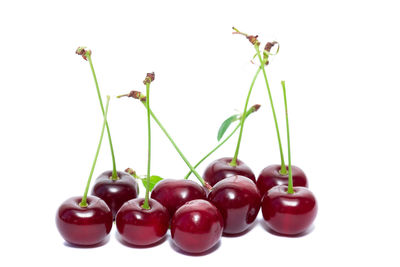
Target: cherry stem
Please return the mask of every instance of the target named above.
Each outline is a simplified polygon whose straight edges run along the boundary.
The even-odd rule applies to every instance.
[[[195,165],[194,166],[195,169],[206,159],[218,149],[230,139],[233,135],[239,128],[241,125],[241,123],[239,123],[231,133],[221,142],[213,149],[207,154]],[[254,107],[251,107],[247,112],[245,116],[246,118],[247,116],[247,115],[255,111]],[[184,179],[188,179],[192,172],[191,169],[184,178]]]
[[[144,202],[142,206],[145,209],[150,209],[149,202],[150,174],[151,153],[151,130],[150,111],[149,102],[150,94],[149,96],[150,90],[150,83],[146,83],[146,101],[145,105],[147,110],[147,116],[148,136],[148,156],[147,175],[147,184],[145,198]]]
[[[294,194],[293,185],[292,168],[291,163],[291,157],[289,129],[288,111],[287,104],[286,89],[285,85],[285,81],[281,81],[281,83],[283,91],[285,108],[286,121],[287,135],[288,155],[288,166],[289,170],[288,185],[288,191],[286,191],[290,194]]]
[[[281,140],[280,135],[277,119],[275,110],[272,98],[271,92],[268,81],[265,69],[265,62],[268,61],[268,56],[267,54],[266,59],[262,60],[260,52],[259,47],[256,43],[254,46],[256,50],[261,66],[266,84],[271,107],[275,124],[277,135],[279,145],[281,160],[281,167],[280,174],[285,175],[287,175],[287,171],[284,159]]]
[[[207,186],[204,180],[198,173],[183,154],[174,141],[171,137],[158,119],[150,109],[150,114],[161,129],[167,137],[174,147],[184,161],[191,171],[192,171],[203,186]]]
[[[245,118],[247,116],[242,116],[240,124],[240,130],[237,144],[234,156],[232,159],[232,161],[230,163],[231,166],[237,166],[237,159],[241,142],[242,135],[244,126]],[[251,93],[258,75],[261,70],[261,67],[259,67],[253,79],[250,87],[248,93],[245,104],[243,114],[246,114],[247,108]]]
[[[105,110],[102,128],[100,138],[95,156],[91,169],[90,173],[85,190],[81,201],[79,205],[82,207],[86,207],[88,206],[87,201],[87,196],[89,189],[94,170],[97,160],[101,146],[104,134],[105,127],[107,123],[107,116],[110,98],[111,97],[107,96],[106,108]]]
[[[118,179],[118,175],[116,169],[115,157],[112,142],[109,126],[107,121],[106,120],[106,125],[108,137],[109,141],[113,167],[111,179],[113,180],[117,180]],[[91,53],[86,53],[86,56],[89,62],[90,66],[93,76],[96,87],[99,100],[101,108],[104,117],[104,113],[105,113],[103,104],[101,96],[97,79],[93,65],[91,57]]]

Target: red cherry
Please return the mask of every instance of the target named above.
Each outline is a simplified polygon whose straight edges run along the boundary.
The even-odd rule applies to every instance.
[[[96,196],[87,196],[87,207],[82,207],[78,204],[82,201],[82,196],[78,196],[76,197],[72,197],[63,202],[58,209],[56,216],[56,224],[59,231],[63,238],[68,242],[74,245],[85,246],[95,245],[100,243],[105,240],[105,239],[110,232],[112,227],[112,214],[109,208],[105,202]]]
[[[284,175],[280,174],[281,165],[276,164],[265,167],[261,172],[258,178],[256,183],[262,197],[269,189],[275,186],[280,185],[288,185],[288,174]],[[292,165],[293,186],[308,187],[308,183],[307,178],[304,172],[298,167]],[[288,168],[288,166],[285,167]]]
[[[230,163],[233,159],[230,157],[224,157],[226,158],[221,158],[210,163],[206,168],[203,177],[206,182],[213,186],[220,181],[230,176],[236,175],[240,175],[246,177],[250,179],[256,184],[256,179],[254,174],[250,168],[241,160],[237,159],[237,166],[231,166]]]
[[[220,213],[216,207],[208,201],[200,199],[193,200],[180,207],[175,213],[172,219],[171,228],[171,236],[176,246],[186,252],[196,254],[204,252],[210,249],[215,245],[216,245],[222,235],[223,227],[223,219]]]
[[[149,203],[150,209],[144,209],[142,206],[144,202],[144,198],[137,198],[129,201],[124,204],[123,205],[118,212],[115,220],[117,229],[123,241],[136,246],[147,246],[155,243],[161,240],[167,232],[169,224],[169,215],[167,209],[154,199],[149,199]]]
[[[187,202],[196,199],[207,199],[207,193],[205,188],[193,181],[181,179],[181,180],[168,179],[164,179],[155,185],[151,193],[151,198],[156,200],[168,209],[171,219],[176,210]]]
[[[260,194],[255,184],[246,177],[235,175],[222,180],[215,185],[208,197],[209,201],[215,205],[221,213],[224,220],[224,234],[238,234],[243,232],[248,229],[255,220],[259,211],[261,199]]]
[[[102,173],[96,180],[92,190],[92,194],[104,200],[110,208],[114,219],[116,214],[122,205],[129,200],[136,198],[138,195],[138,185],[134,178],[130,175],[128,173],[117,171],[118,179],[116,180],[111,179],[112,173],[111,169]]]
[[[312,192],[308,189],[304,187],[293,187],[294,193],[290,195],[287,191],[288,187],[284,185],[279,186],[275,186],[266,193],[262,201],[262,214],[269,228],[280,234],[287,235],[296,235],[301,233],[308,229],[315,219],[317,212],[317,202]]]

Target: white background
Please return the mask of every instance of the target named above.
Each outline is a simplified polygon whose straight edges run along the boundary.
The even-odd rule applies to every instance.
[[[398,131],[400,39],[398,34],[399,16],[395,1],[208,1],[111,1],[107,4],[100,1],[2,1],[0,5],[0,41],[1,195],[1,266],[33,265],[74,266],[146,266],[175,266],[282,266],[395,265],[400,236],[398,194],[400,187],[398,168],[399,135]],[[258,36],[261,43],[278,39],[282,50],[271,62],[267,70],[274,98],[286,156],[286,141],[280,80],[286,79],[288,95],[293,163],[301,167],[308,175],[310,187],[319,201],[319,212],[311,233],[297,239],[272,235],[263,228],[261,213],[255,227],[244,236],[233,238],[222,237],[219,248],[209,254],[198,257],[184,255],[172,249],[170,236],[160,246],[144,249],[126,247],[116,239],[114,226],[107,244],[98,248],[80,249],[67,246],[57,231],[54,220],[57,208],[66,198],[82,194],[97,145],[102,119],[96,92],[88,63],[74,53],[77,46],[84,45],[93,50],[93,60],[103,97],[108,94],[113,97],[134,89],[144,91],[143,80],[147,72],[155,71],[157,77],[151,88],[151,107],[193,164],[216,144],[216,135],[220,123],[237,110],[242,111],[246,94],[257,67],[249,62],[255,51],[245,38],[231,35],[231,26]],[[146,172],[146,119],[144,107],[133,99],[113,99],[110,105],[109,119],[118,169],[131,167],[141,174]],[[247,120],[239,157],[249,165],[257,175],[267,165],[279,162],[279,152],[264,82],[260,74],[250,102],[262,104],[261,109]],[[171,178],[181,179],[188,169],[154,123],[152,173]],[[94,176],[112,167],[108,144],[105,138]],[[237,135],[211,157],[233,156]],[[198,167],[201,174],[207,163]]]

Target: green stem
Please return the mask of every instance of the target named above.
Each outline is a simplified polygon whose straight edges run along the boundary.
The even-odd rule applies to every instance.
[[[195,165],[194,164],[194,169],[195,169],[206,159],[212,154],[220,147],[231,138],[236,131],[238,130],[241,125],[240,122],[233,131],[221,142],[213,149],[206,155]],[[184,179],[188,179],[192,172],[191,169],[184,178]]]
[[[237,144],[234,156],[232,159],[232,161],[230,163],[231,166],[237,166],[237,159],[241,142],[242,135],[244,126],[245,116],[242,116],[240,124],[240,130]],[[246,114],[247,108],[251,93],[258,75],[261,70],[259,67],[253,79],[250,87],[248,93],[246,100],[243,114]]]
[[[288,153],[288,166],[289,170],[288,187],[288,191],[286,191],[290,194],[294,194],[293,185],[292,169],[291,162],[290,142],[289,129],[288,111],[287,104],[287,99],[286,94],[285,81],[281,81],[282,86],[283,90],[285,107],[286,121],[287,135]]]
[[[114,180],[117,180],[118,178],[116,167],[114,151],[109,127],[108,122],[106,122],[106,125],[108,136],[110,147],[112,159],[113,168],[112,173],[112,177],[110,177]],[[89,62],[90,66],[93,76],[96,87],[99,100],[101,108],[104,117],[104,109],[102,100],[96,75],[94,69],[90,53],[87,53],[86,56]]]
[[[281,159],[281,168],[280,172],[282,175],[286,175],[287,173],[286,165],[285,165],[283,152],[279,129],[274,106],[271,93],[265,69],[265,63],[268,59],[268,57],[265,58],[267,59],[262,60],[260,52],[259,47],[258,45],[254,45],[255,48],[260,62],[264,77],[266,84],[270,102],[270,104],[272,111],[276,129],[279,146]]]
[[[147,111],[148,137],[148,157],[147,174],[147,178],[146,176],[147,182],[147,186],[146,190],[145,199],[142,207],[145,209],[150,209],[149,202],[150,174],[151,153],[151,132],[150,115],[149,98],[150,98],[149,94],[150,90],[150,83],[146,83],[146,103],[145,103]]]
[[[92,177],[99,153],[101,146],[104,134],[105,126],[107,122],[107,116],[110,98],[111,97],[107,96],[106,108],[105,110],[103,123],[102,127],[101,134],[97,149],[93,163],[91,169],[90,173],[85,190],[81,201],[79,205],[82,207],[87,207],[87,196]]]
[[[194,168],[189,162],[178,147],[174,141],[171,137],[158,119],[154,114],[150,108],[149,107],[150,114],[151,116],[161,129],[167,137],[174,147],[184,161],[192,172],[194,173],[197,178],[201,183],[204,186],[206,186],[206,184],[204,180],[198,173]],[[147,95],[146,97],[146,102],[147,100]],[[142,102],[144,101],[140,101],[144,104],[146,104]]]

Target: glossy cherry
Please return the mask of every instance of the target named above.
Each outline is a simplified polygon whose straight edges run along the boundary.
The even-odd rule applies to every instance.
[[[125,203],[118,212],[115,220],[117,229],[123,241],[136,246],[147,246],[155,243],[161,240],[167,232],[169,224],[169,215],[167,209],[154,199],[149,199],[149,203],[150,209],[143,209],[144,198],[136,198]]]
[[[262,197],[269,189],[275,186],[280,185],[288,185],[288,173],[284,175],[280,173],[281,165],[276,164],[274,165],[270,165],[263,169],[257,179],[257,183],[256,183]],[[292,165],[293,186],[308,187],[308,183],[307,178],[304,172],[298,167]],[[288,169],[288,166],[285,167]]]
[[[63,202],[59,208],[56,215],[56,224],[59,231],[63,238],[68,242],[74,245],[85,246],[95,245],[102,242],[107,236],[109,234],[112,227],[112,214],[109,208],[105,202],[96,196],[87,196],[87,207],[82,207],[79,205],[82,199],[82,196],[70,198]]]
[[[175,213],[172,219],[171,228],[171,236],[176,246],[186,252],[196,254],[205,252],[213,247],[221,239],[223,228],[223,219],[217,208],[212,204],[206,200],[196,199],[198,200],[193,200],[180,207]]]
[[[288,188],[285,184],[280,186],[275,186],[266,193],[262,201],[262,211],[263,217],[269,227],[276,232],[283,235],[297,235],[307,230],[313,222],[317,213],[317,203],[316,199],[311,191],[304,187],[293,187],[294,193],[290,194],[287,192]]]
[[[92,190],[92,194],[104,200],[110,208],[114,219],[117,212],[123,204],[129,200],[136,198],[138,195],[138,185],[135,179],[130,175],[128,173],[117,171],[118,179],[112,179],[112,171],[110,170],[102,173],[96,180]]]
[[[155,185],[151,193],[151,198],[156,200],[160,203],[167,208],[171,218],[177,209],[189,201],[197,199],[207,199],[207,194],[206,189],[195,182],[190,180],[184,180],[164,179]]]
[[[230,176],[236,175],[240,175],[248,178],[256,184],[256,179],[254,174],[250,168],[241,160],[237,159],[237,166],[231,166],[230,164],[233,158],[229,157],[225,157],[219,159],[212,162],[207,166],[203,175],[204,180],[213,186],[220,181]]]
[[[221,213],[224,220],[224,234],[238,234],[243,232],[248,229],[255,220],[259,211],[261,199],[260,194],[255,184],[246,177],[237,175],[222,180],[215,185],[208,197],[209,201],[215,205]]]

